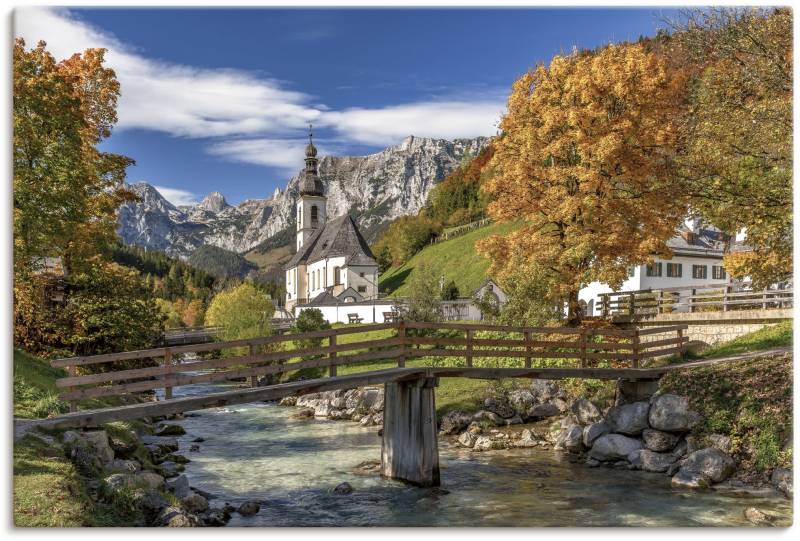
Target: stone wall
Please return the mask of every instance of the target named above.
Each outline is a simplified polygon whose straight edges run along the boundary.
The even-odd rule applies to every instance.
[[[731,340],[748,333],[756,331],[764,327],[792,320],[792,309],[769,309],[765,310],[748,310],[661,314],[644,319],[633,321],[621,318],[616,321],[623,327],[644,329],[659,326],[679,324],[685,324],[689,326],[685,336],[689,337],[690,343],[710,345]],[[669,333],[645,335],[640,338],[643,343],[676,336],[674,332]]]

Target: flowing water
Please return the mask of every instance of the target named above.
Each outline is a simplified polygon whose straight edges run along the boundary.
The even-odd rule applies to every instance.
[[[440,441],[441,488],[449,492],[411,487],[375,476],[356,475],[352,469],[363,461],[380,459],[380,438],[375,427],[363,428],[353,422],[291,419],[294,408],[258,403],[201,411],[180,422],[188,433],[180,438],[182,453],[192,460],[185,468],[191,485],[215,495],[212,506],[227,502],[237,505],[247,500],[261,500],[261,512],[249,518],[234,514],[230,526],[750,526],[743,516],[744,508],[753,506],[779,517],[782,525],[791,523],[791,501],[782,498],[735,493],[731,491],[691,491],[671,489],[667,475],[583,467],[559,452],[534,448],[473,453]],[[351,495],[338,495],[331,490],[345,480],[355,488]],[[197,437],[205,438],[198,452],[189,452],[190,441]],[[208,386],[181,388],[181,394],[210,391]]]

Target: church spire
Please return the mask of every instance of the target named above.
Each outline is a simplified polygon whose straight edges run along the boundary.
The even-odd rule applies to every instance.
[[[312,125],[309,123],[309,143],[305,150],[305,163],[306,165],[303,177],[300,183],[300,192],[304,195],[324,195],[323,187],[318,175],[317,169],[318,161],[317,156],[317,150],[313,143]]]

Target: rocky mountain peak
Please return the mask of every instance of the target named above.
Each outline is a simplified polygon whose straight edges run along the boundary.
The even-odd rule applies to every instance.
[[[230,206],[225,199],[222,193],[218,191],[214,191],[206,196],[197,206],[197,208],[203,210],[217,214],[226,208]]]

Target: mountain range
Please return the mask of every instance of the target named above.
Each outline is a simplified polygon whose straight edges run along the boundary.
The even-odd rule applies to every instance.
[[[124,243],[164,252],[171,256],[187,259],[201,246],[208,245],[243,254],[257,247],[278,248],[292,243],[295,224],[295,206],[301,171],[290,179],[284,189],[276,189],[271,197],[263,199],[249,199],[237,205],[228,204],[222,193],[216,191],[208,195],[197,205],[175,206],[165,199],[156,188],[145,182],[138,182],[128,187],[139,196],[139,201],[127,203],[120,208],[118,219],[118,235]],[[328,218],[349,213],[356,218],[362,231],[370,242],[389,223],[400,216],[417,214],[424,205],[431,189],[448,174],[470,157],[475,155],[489,142],[488,138],[445,140],[410,136],[401,143],[367,156],[321,157],[319,164],[319,174],[325,188]]]

